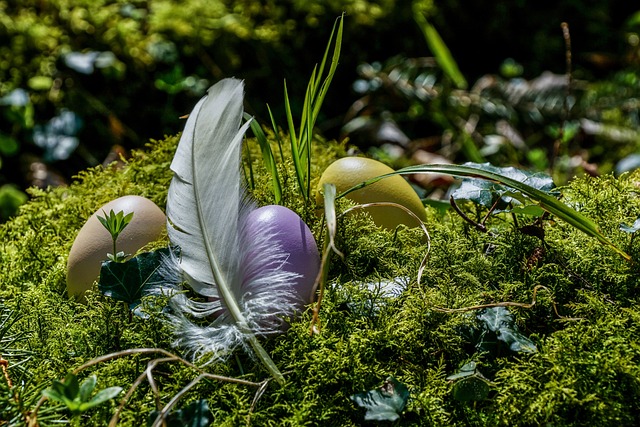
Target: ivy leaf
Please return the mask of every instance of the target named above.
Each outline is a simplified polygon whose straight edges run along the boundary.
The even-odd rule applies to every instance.
[[[480,341],[476,345],[477,349],[488,350],[492,348],[497,340],[506,343],[511,351],[518,353],[533,353],[537,352],[537,347],[532,341],[519,332],[518,328],[512,315],[506,307],[492,307],[483,309],[476,317],[480,320],[483,330]]]
[[[463,178],[461,186],[452,193],[453,200],[468,200],[487,208],[491,208],[499,198],[502,199],[496,207],[497,211],[505,209],[508,204],[515,201],[515,204],[520,204],[523,199],[521,193],[502,184],[483,179],[472,177]],[[550,193],[555,186],[551,177],[545,173],[537,172],[531,172],[511,167],[506,168],[493,166],[489,163],[478,164],[469,162],[464,165],[503,176],[524,184],[528,186],[546,193]]]
[[[459,401],[478,401],[486,399],[490,391],[489,383],[484,379],[477,375],[472,375],[455,382],[453,389],[453,398]]]
[[[212,421],[212,416],[205,398],[191,403],[185,407],[176,411],[170,412],[164,419],[164,426],[169,427],[208,427]],[[160,411],[154,411],[149,414],[147,421],[147,426],[149,427],[153,425]]]
[[[162,278],[159,273],[159,269],[162,259],[170,255],[171,248],[165,248],[150,252],[143,253],[125,262],[104,261],[102,264],[98,286],[99,290],[105,295],[128,304],[131,311],[140,304],[143,291],[150,286],[159,282]]]
[[[476,362],[472,361],[461,367],[459,371],[455,374],[451,375],[446,378],[449,381],[455,381],[452,391],[454,399],[461,401],[479,401],[487,398],[490,390],[488,380],[478,371]]]
[[[394,421],[398,419],[400,414],[404,409],[409,398],[409,392],[406,386],[396,380],[392,377],[388,377],[381,388],[357,394],[350,397],[357,405],[366,409],[365,420],[370,421]]]
[[[452,381],[458,380],[475,374],[477,365],[475,361],[471,361],[462,366],[459,371],[455,374],[451,375],[446,378],[447,380]]]

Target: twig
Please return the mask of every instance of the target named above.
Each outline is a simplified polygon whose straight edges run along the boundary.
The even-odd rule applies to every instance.
[[[9,364],[8,360],[4,359],[0,354],[0,365],[2,368],[3,374],[9,388],[9,390],[13,389],[13,383],[9,374],[8,370]],[[19,396],[17,391],[14,390],[13,395],[15,402],[19,404],[20,402]]]
[[[568,23],[562,21],[561,26],[565,43],[566,72],[567,81],[565,103],[565,119],[569,119],[569,107],[568,102],[571,95],[572,77],[572,53],[571,40]]]
[[[516,307],[529,309],[533,307],[536,303],[537,292],[540,290],[544,290],[550,293],[552,292],[546,287],[542,285],[536,285],[533,290],[532,301],[531,303],[504,302],[484,304],[453,309],[451,308],[444,308],[435,306],[431,308],[436,311],[447,313],[466,312],[485,308],[498,307]],[[551,302],[556,316],[562,319],[575,321],[578,320],[582,320],[582,318],[576,318],[563,316],[558,313],[556,304],[553,298]]]
[[[249,427],[251,422],[251,416],[253,412],[254,411],[259,399],[260,399],[266,390],[269,383],[271,379],[267,378],[263,383],[258,390],[257,390],[251,405],[248,416],[247,417],[247,422],[246,426]]]
[[[331,253],[331,249],[330,244],[326,243],[328,239],[325,239],[325,247],[323,251],[320,270],[316,279],[316,283],[314,285],[314,290],[319,286],[319,291],[317,300],[313,308],[312,320],[310,326],[310,335],[316,334],[320,332],[319,322],[319,313],[321,304],[324,294],[326,278],[328,273],[330,255]]]
[[[206,372],[192,363],[163,349],[157,348],[135,348],[112,353],[95,358],[73,370],[72,373],[76,375],[83,370],[95,365],[122,357],[138,354],[161,354],[167,357],[150,361],[145,370],[134,382],[121,402],[118,409],[112,418],[109,425],[111,427],[116,425],[121,411],[124,406],[137,387],[141,384],[145,377],[149,378],[149,383],[156,397],[156,402],[158,403],[157,396],[159,392],[151,374],[151,372],[157,364],[172,361],[178,362],[198,372],[198,381],[203,378],[206,378],[243,385],[260,388],[263,384],[240,379],[212,374]],[[33,411],[26,416],[29,427],[38,427],[37,414],[39,409],[47,399],[44,395],[38,401]],[[188,390],[188,388],[182,390],[177,394],[178,398]],[[170,409],[177,400],[174,395],[173,404],[168,408]],[[193,387],[191,383],[187,387]]]
[[[8,361],[1,356],[0,357],[0,365],[2,368],[3,373],[6,381],[9,387],[9,389],[13,388],[13,384],[8,372]]]
[[[564,110],[564,119],[565,123],[570,117],[570,111],[569,104],[571,96],[572,76],[572,54],[570,32],[568,23],[562,21],[561,25],[565,47],[565,56],[566,68],[565,73],[567,81],[565,91],[565,99],[563,108]],[[564,138],[565,127],[563,122],[563,126],[559,130],[559,134],[554,143],[552,156],[550,160],[549,170],[553,170],[556,160],[559,155],[560,147],[561,143]]]
[[[177,393],[165,406],[160,412],[157,416],[151,427],[159,427],[163,422],[165,416],[171,409],[186,392],[193,387],[201,380],[206,377],[204,374],[200,374],[186,386]]]
[[[96,358],[82,365],[74,370],[73,373],[75,374],[89,367],[97,364],[103,362],[126,356],[137,354],[148,354],[157,353],[162,354],[173,360],[177,361],[203,374],[208,378],[216,380],[228,382],[255,387],[260,386],[260,383],[253,382],[236,378],[229,377],[212,374],[207,373],[197,366],[190,362],[166,350],[158,348],[135,348],[112,353]]]
[[[456,213],[462,217],[465,221],[472,225],[477,229],[482,232],[487,232],[487,229],[485,225],[477,222],[468,217],[458,206],[453,197],[452,195],[450,198],[450,203]]]
[[[144,381],[145,377],[147,378],[155,397],[157,410],[160,410],[159,392],[151,374],[151,372],[159,363],[176,360],[173,358],[165,358],[163,359],[156,359],[149,362],[144,372],[136,379],[123,398],[111,419],[108,427],[115,427],[119,419],[119,416],[127,402],[139,385]]]

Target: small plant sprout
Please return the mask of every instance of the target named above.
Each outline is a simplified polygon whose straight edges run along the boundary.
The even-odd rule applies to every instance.
[[[75,417],[90,409],[116,397],[122,391],[122,387],[111,387],[101,390],[93,396],[91,396],[95,388],[97,380],[95,375],[90,376],[80,384],[76,375],[70,372],[63,381],[54,380],[52,386],[42,392],[43,396],[51,400],[57,401],[64,404],[72,414]]]
[[[107,255],[110,260],[116,262],[124,262],[127,256],[124,252],[117,252],[116,245],[117,238],[130,222],[133,217],[133,212],[125,215],[123,210],[116,213],[111,209],[108,215],[103,209],[104,217],[98,215],[97,218],[109,232],[112,238],[113,244],[113,253],[108,253]]]

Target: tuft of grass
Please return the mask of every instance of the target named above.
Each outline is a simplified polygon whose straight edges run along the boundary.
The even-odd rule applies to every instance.
[[[293,166],[290,170],[294,171],[299,193],[305,202],[309,202],[313,178],[312,171],[312,145],[314,138],[314,129],[323,103],[338,66],[342,42],[344,18],[344,13],[334,23],[323,57],[319,65],[315,65],[308,83],[304,99],[299,126],[296,128],[285,79],[284,84],[284,101],[287,123],[289,146]],[[280,203],[282,185],[273,153],[260,126],[256,123],[251,126],[260,146],[264,163],[271,175],[276,203]],[[271,122],[283,163],[284,163],[283,139],[279,135],[279,130],[268,105]],[[324,74],[332,45],[333,49],[328,69]]]

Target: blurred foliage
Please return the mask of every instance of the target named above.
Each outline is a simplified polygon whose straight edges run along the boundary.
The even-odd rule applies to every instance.
[[[567,19],[573,26],[575,59],[593,67],[576,73],[576,77],[588,81],[591,75],[606,76],[612,70],[639,63],[638,36],[640,25],[636,6],[625,0],[597,0],[584,7],[584,0],[565,0],[550,6],[523,0],[504,2],[413,0],[238,0],[93,0],[4,0],[0,2],[0,184],[15,183],[21,190],[30,185],[42,187],[63,185],[81,169],[116,160],[151,139],[178,132],[184,124],[178,118],[186,113],[209,85],[222,77],[235,76],[247,81],[247,110],[267,122],[265,103],[269,102],[278,122],[283,124],[282,78],[286,78],[294,112],[301,111],[306,79],[326,44],[327,35],[336,17],[345,11],[345,41],[339,69],[318,122],[318,129],[329,137],[336,137],[344,112],[355,96],[350,90],[358,65],[397,54],[407,58],[422,56],[429,51],[420,27],[414,20],[417,11],[429,23],[431,32],[440,34],[467,81],[472,82],[499,66],[509,56],[517,61],[511,71],[531,79],[545,70],[563,71],[563,44],[558,23]],[[456,124],[439,124],[440,128],[451,125],[451,132],[456,132]],[[464,139],[467,151],[473,148],[469,139]],[[609,116],[616,114],[615,106],[611,106]]]
[[[35,184],[42,187],[63,183],[80,170],[116,159],[130,149],[143,146],[148,139],[178,132],[184,124],[179,120],[212,83],[221,78],[234,75],[246,80],[248,93],[257,94],[247,100],[249,110],[266,117],[265,102],[277,103],[282,97],[282,77],[288,78],[290,94],[304,94],[305,82],[299,75],[307,77],[322,50],[334,19],[344,11],[349,15],[346,32],[364,35],[377,25],[390,28],[405,18],[395,10],[403,0],[370,1],[366,0],[269,1],[191,0],[178,2],[171,0],[94,0],[0,1],[0,163],[0,183],[13,182],[22,188]],[[364,53],[353,43],[350,61],[364,60]],[[34,177],[33,163],[38,161],[40,178]],[[277,74],[279,83],[272,84]],[[427,8],[431,1],[422,1]]]
[[[524,0],[501,0],[490,2],[479,0],[436,1],[437,12],[432,19],[468,79],[472,81],[492,70],[496,70],[505,59],[510,57],[524,65],[525,78],[531,79],[547,70],[557,73],[564,73],[564,44],[560,24],[567,21],[571,29],[574,64],[580,64],[585,76],[606,78],[611,71],[623,67],[627,62],[625,57],[628,52],[627,36],[633,24],[632,18],[639,8],[638,2],[624,0],[562,0],[554,2],[539,2]]]
[[[638,167],[624,166],[630,156],[640,152],[640,77],[637,70],[630,68],[617,72],[609,79],[600,81],[572,80],[565,74],[545,72],[530,81],[520,77],[522,66],[511,59],[504,62],[501,68],[503,75],[488,74],[480,77],[469,90],[455,89],[432,58],[413,58],[395,57],[383,63],[362,64],[359,69],[360,78],[354,82],[354,90],[362,96],[351,106],[343,132],[357,145],[388,161],[394,147],[401,147],[402,158],[413,152],[415,162],[424,163],[425,156],[435,163],[474,161],[487,161],[497,165],[512,165],[551,172],[558,183],[563,183],[578,173],[601,174],[615,170],[620,173]]]

